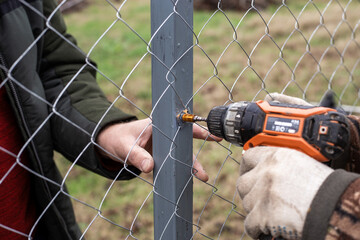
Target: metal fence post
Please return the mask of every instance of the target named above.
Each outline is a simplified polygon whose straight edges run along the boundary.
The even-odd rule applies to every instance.
[[[182,126],[180,130],[176,118],[177,113],[184,109],[184,104],[191,99],[193,88],[193,55],[192,51],[193,35],[192,29],[193,21],[193,0],[174,2],[170,0],[151,0],[151,28],[153,38],[151,43],[152,61],[152,91],[153,111],[152,115],[153,125],[153,154],[155,162],[154,177],[154,239],[190,239],[192,235],[192,197],[193,185],[191,177],[192,151],[192,128],[190,124]],[[192,102],[187,107],[192,109]]]

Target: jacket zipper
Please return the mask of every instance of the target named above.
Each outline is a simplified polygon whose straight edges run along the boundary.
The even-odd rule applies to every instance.
[[[5,70],[1,68],[0,69],[0,84],[4,79],[5,81],[6,76],[5,78]],[[5,69],[5,64],[1,53],[0,54],[0,63]]]
[[[21,119],[23,128],[25,132],[27,138],[29,139],[31,135],[27,125],[26,124],[25,118],[22,107],[20,103],[18,94],[17,93],[14,85],[12,81],[9,78],[8,82],[8,85],[14,97],[13,97],[16,107],[18,108],[18,112]],[[44,177],[44,173],[40,162],[40,159],[36,151],[35,145],[34,145],[33,141],[30,141],[32,151],[37,162],[39,167],[40,173]],[[0,64],[2,64],[6,69],[7,67],[5,63],[4,58],[1,52],[0,53]],[[0,69],[0,72],[1,82],[5,80],[6,79],[5,74],[3,69]]]
[[[26,124],[25,118],[22,107],[20,103],[18,94],[17,93],[14,85],[12,81],[9,79],[8,81],[8,85],[13,95],[13,98],[22,122],[20,129],[24,129],[23,130],[27,136],[28,140],[29,139],[31,135],[27,125]],[[40,175],[45,177],[41,162],[37,152],[33,141],[30,141],[30,147],[31,149],[38,166]],[[47,193],[49,199],[52,199],[52,195],[49,187],[47,181],[43,180],[42,182],[44,186],[44,192]],[[1,52],[0,53],[0,64],[1,64],[7,69],[4,59]],[[2,79],[0,78],[1,82],[0,83],[6,79],[6,75],[4,76],[5,73],[0,68],[0,77],[2,77]],[[59,221],[64,221],[61,215],[59,217],[59,213],[56,212],[57,218],[58,216]]]

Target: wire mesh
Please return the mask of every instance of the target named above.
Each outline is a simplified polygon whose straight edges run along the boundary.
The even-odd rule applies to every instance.
[[[125,166],[112,181],[91,173],[77,165],[83,154],[93,146],[101,148],[96,142],[95,136],[102,121],[111,109],[103,109],[102,117],[93,130],[86,129],[61,111],[61,100],[76,82],[79,75],[88,68],[97,72],[99,84],[113,106],[134,114],[141,118],[152,118],[157,106],[151,107],[151,57],[157,59],[167,70],[168,87],[164,90],[164,94],[169,91],[180,97],[176,85],[180,81],[173,67],[187,57],[187,51],[194,51],[194,89],[191,99],[176,98],[175,103],[185,109],[193,102],[195,114],[205,116],[212,107],[238,101],[263,99],[267,93],[278,92],[302,98],[314,103],[320,102],[327,90],[333,90],[338,106],[344,106],[349,113],[357,113],[359,104],[359,16],[360,5],[358,1],[335,0],[301,1],[281,1],[265,6],[254,1],[242,1],[245,10],[235,11],[226,7],[227,0],[215,1],[207,11],[201,10],[194,13],[194,27],[186,22],[177,9],[178,1],[172,1],[173,10],[159,28],[169,23],[169,19],[178,18],[193,35],[193,46],[180,54],[173,65],[167,65],[162,57],[154,54],[151,47],[155,38],[150,35],[150,3],[137,0],[111,1],[88,0],[80,9],[65,16],[69,32],[76,36],[80,47],[76,45],[53,25],[52,21],[69,0],[60,2],[50,15],[46,15],[29,1],[19,0],[19,5],[30,15],[37,15],[46,25],[9,66],[0,58],[2,72],[0,88],[5,88],[6,84],[12,85],[44,104],[50,112],[38,125],[36,129],[27,129],[28,137],[19,151],[13,152],[0,145],[0,150],[13,158],[10,167],[3,172],[0,182],[4,190],[7,178],[17,166],[30,173],[31,178],[43,179],[53,189],[50,202],[38,214],[36,222],[27,233],[0,222],[0,227],[28,238],[33,238],[37,227],[52,205],[64,197],[71,198],[82,234],[80,238],[95,239],[153,239],[154,230],[153,211],[153,199],[158,193],[151,174],[138,175],[127,166],[128,158],[124,159]],[[209,141],[194,140],[195,161],[201,162],[209,175],[209,182],[203,182],[194,176],[193,215],[193,234],[191,239],[247,239],[243,225],[246,213],[241,209],[241,202],[235,188],[242,150],[223,142],[218,143]],[[83,58],[76,71],[69,74],[69,80],[55,99],[49,99],[34,88],[16,78],[16,72],[22,61],[30,55],[44,36],[50,33],[67,42],[72,49],[82,53]],[[59,153],[55,153],[56,163],[64,178],[59,182],[44,176],[22,162],[23,153],[34,145],[34,140],[56,116],[68,123],[68,128],[88,134],[88,142],[70,164]],[[171,154],[177,146],[175,142],[182,127],[177,125],[174,135],[162,134],[171,144],[166,161],[184,165]],[[133,144],[132,150],[147,129],[161,129],[150,121]],[[170,218],[183,218],[178,213],[178,204],[160,195],[175,206]],[[136,177],[130,181],[116,181],[124,171]],[[184,169],[194,175],[192,165],[185,165]],[[166,101],[161,95],[157,102]],[[90,59],[94,59],[99,65],[94,64]],[[184,181],[191,185],[190,178]]]

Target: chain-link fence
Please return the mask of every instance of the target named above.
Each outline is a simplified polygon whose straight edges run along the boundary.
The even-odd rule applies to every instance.
[[[0,130],[4,134],[18,119],[20,131],[27,139],[19,145],[20,140],[10,140],[2,135],[0,139],[0,152],[8,162],[1,161],[1,204],[12,209],[7,219],[15,219],[25,215],[18,209],[28,210],[36,207],[35,219],[31,226],[19,228],[15,220],[0,222],[3,232],[12,232],[30,239],[42,232],[67,228],[62,225],[43,230],[42,225],[52,217],[61,215],[61,202],[70,197],[74,208],[77,221],[82,231],[80,238],[95,239],[246,239],[243,224],[246,213],[242,210],[241,201],[235,189],[242,149],[223,142],[192,140],[191,126],[177,122],[176,115],[185,109],[205,117],[212,107],[245,100],[250,101],[262,99],[267,93],[278,92],[302,98],[314,103],[318,103],[329,89],[334,91],[337,104],[344,107],[350,113],[356,112],[359,104],[360,51],[359,38],[359,2],[342,0],[294,1],[207,1],[204,9],[192,10],[193,1],[156,1],[146,2],[138,0],[113,1],[87,0],[81,2],[81,6],[65,15],[68,31],[76,37],[79,46],[61,29],[60,10],[69,0],[53,5],[50,0],[36,1],[0,1],[0,57],[2,102],[16,109],[14,118],[2,119]],[[88,171],[78,165],[91,169],[92,155],[98,154],[96,138],[98,131],[111,113],[114,106],[142,118],[152,119],[141,131],[124,160],[125,166],[111,175],[109,180]],[[98,111],[99,119],[85,127],[82,118],[72,118],[73,112],[66,112],[66,106],[87,93],[88,87],[81,79],[93,78],[87,72],[97,73],[97,81],[111,103],[107,108],[90,101],[84,111]],[[151,127],[153,131],[153,152],[155,163],[154,174],[140,174],[128,165],[128,157],[140,138]],[[52,156],[47,156],[46,165],[41,159],[44,134],[58,152],[73,161],[69,163],[59,153],[55,153],[56,164],[64,179],[55,178]],[[203,165],[210,179],[205,183],[194,176],[193,159]],[[14,187],[31,185],[31,190],[16,194],[22,197],[14,204],[8,203]],[[71,129],[74,135],[56,138],[64,129]],[[38,202],[42,187],[46,189],[43,201]],[[124,175],[134,178],[129,181],[119,181]],[[10,141],[16,141],[17,148],[6,145]],[[41,111],[30,112],[35,106],[41,106]],[[19,174],[29,174],[29,178],[20,178]],[[10,97],[5,99],[5,87]],[[37,159],[25,162],[24,158]]]

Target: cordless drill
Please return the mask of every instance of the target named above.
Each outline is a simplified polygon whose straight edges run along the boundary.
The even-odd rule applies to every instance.
[[[349,144],[350,135],[348,122],[345,115],[332,108],[312,106],[294,105],[275,102],[268,102],[260,100],[256,102],[245,102],[247,101],[236,102],[229,105],[214,107],[209,113],[206,119],[187,113],[180,115],[180,119],[186,122],[206,121],[211,134],[223,138],[227,141],[235,145],[243,147],[244,150],[257,146],[267,146],[286,147],[298,150],[321,162],[329,164],[343,158]]]
[[[343,163],[342,159],[346,157],[350,139],[350,134],[349,125],[345,115],[332,108],[324,107],[296,105],[273,102],[260,101],[254,102],[236,102],[226,106],[218,106],[213,108],[209,113],[206,119],[183,111],[178,117],[184,122],[189,122],[206,121],[210,133],[227,141],[235,145],[243,147],[244,150],[257,146],[267,146],[286,147],[298,150],[310,156],[315,159],[332,167],[339,167]],[[283,240],[283,238],[273,238],[272,236],[263,234],[258,238],[261,240]]]

